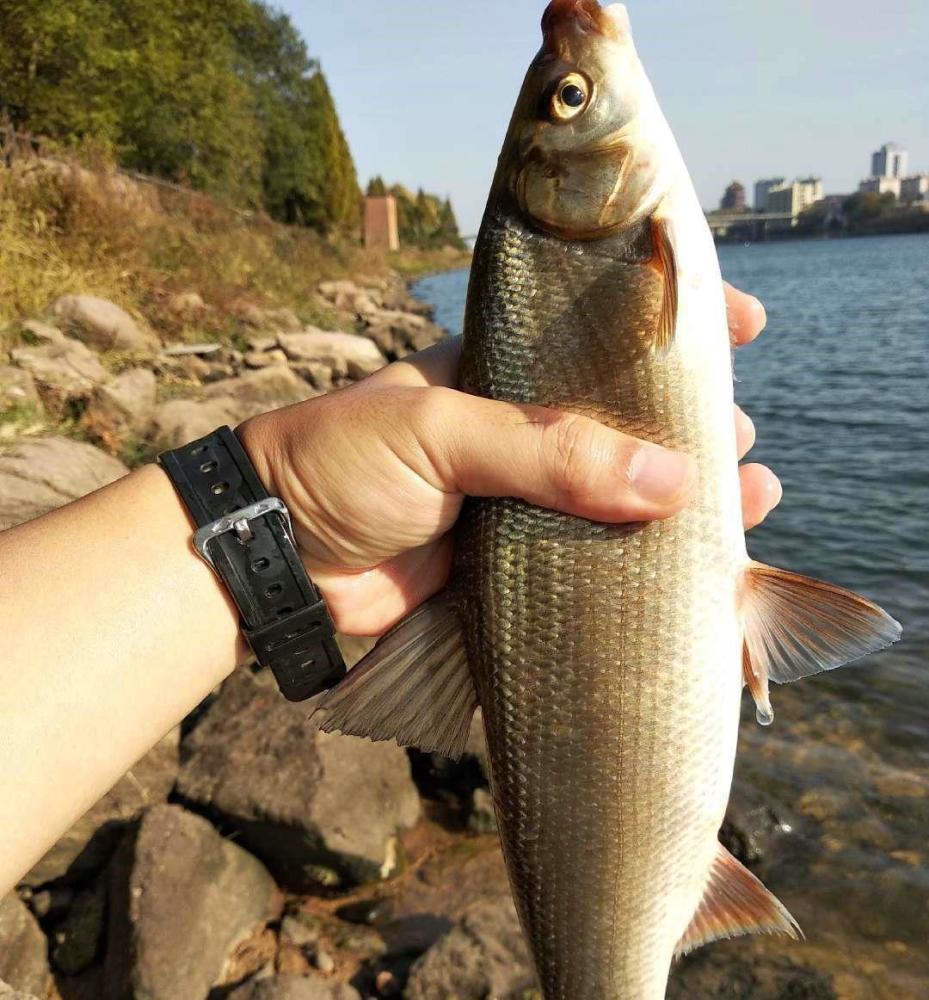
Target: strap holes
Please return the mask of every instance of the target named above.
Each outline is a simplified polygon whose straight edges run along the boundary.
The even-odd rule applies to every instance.
[[[221,482],[214,485],[211,489],[212,493],[217,496],[221,495],[227,492],[230,488],[230,484],[226,482]]]
[[[214,461],[209,461],[200,466],[200,472],[203,474],[209,474],[218,470],[218,462]]]
[[[270,561],[266,558],[261,558],[252,563],[251,568],[254,573],[259,574],[265,572],[270,566]]]
[[[190,455],[195,457],[206,454],[208,449],[206,445],[200,445],[190,450]]]
[[[268,587],[266,591],[266,597],[273,598],[280,595],[283,591],[283,585],[276,583]]]

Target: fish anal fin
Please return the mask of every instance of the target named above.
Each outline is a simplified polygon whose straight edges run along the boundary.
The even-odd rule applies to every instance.
[[[394,740],[400,744],[458,759],[464,752],[478,699],[466,657],[461,627],[452,598],[445,592],[427,602],[385,636],[371,652],[333,689],[320,700],[311,718],[320,730],[382,741]]]
[[[662,277],[662,303],[654,343],[655,351],[667,352],[674,342],[677,326],[679,298],[679,279],[676,253],[674,247],[671,225],[667,219],[656,213],[651,220],[653,250],[654,254],[653,265]]]
[[[705,893],[689,927],[679,942],[675,957],[680,957],[714,941],[752,934],[782,934],[799,940],[803,936],[798,924],[779,900],[746,868],[727,850],[720,844],[708,878]]]
[[[746,682],[755,698],[760,722],[769,724],[773,719],[768,693],[769,682],[781,684],[837,668],[898,641],[902,633],[901,625],[874,603],[843,588],[758,563],[752,563],[745,572],[741,596],[745,641],[743,661]]]

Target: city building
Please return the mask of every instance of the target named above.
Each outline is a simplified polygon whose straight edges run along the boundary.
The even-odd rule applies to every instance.
[[[823,181],[817,177],[799,178],[791,183],[786,183],[771,189],[767,193],[767,206],[766,211],[771,214],[787,215],[791,217],[791,225],[795,224],[796,220],[803,211],[822,199],[824,195]]]
[[[900,202],[909,205],[919,202],[929,202],[929,175],[924,174],[911,176],[903,179],[900,186]]]
[[[902,179],[907,175],[908,153],[894,143],[887,143],[872,155],[872,163],[871,176],[879,178],[893,178]]]
[[[782,177],[778,178],[765,179],[757,181],[754,187],[754,207],[757,212],[764,213],[768,212],[768,196],[771,191],[782,187],[786,184],[786,179]]]
[[[859,192],[864,193],[883,194],[888,193],[892,193],[895,198],[901,198],[901,193],[902,183],[900,177],[886,176],[874,176],[861,182],[859,186]]]
[[[729,211],[744,211],[747,207],[747,198],[746,191],[743,185],[737,181],[733,181],[726,190],[722,199],[720,206],[722,210]]]

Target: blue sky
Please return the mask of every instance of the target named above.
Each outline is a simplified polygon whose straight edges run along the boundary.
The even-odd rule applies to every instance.
[[[734,177],[749,186],[760,176],[822,174],[828,192],[849,192],[868,171],[871,151],[891,139],[911,150],[911,168],[929,172],[929,5],[922,0],[781,0],[773,5],[756,0],[645,0],[628,4],[638,48],[685,155],[703,204],[711,207]],[[543,0],[327,0],[276,0],[291,15],[328,76],[363,182],[375,172],[406,185],[451,195],[465,233],[476,232],[499,149],[524,71],[539,45]]]

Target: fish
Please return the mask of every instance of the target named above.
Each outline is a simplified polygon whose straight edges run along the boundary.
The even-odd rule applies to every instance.
[[[454,566],[448,587],[401,623],[319,705],[320,728],[460,756],[477,706],[482,708],[495,812],[513,894],[545,1000],[657,1000],[663,996],[676,958],[717,940],[755,932],[800,937],[800,927],[782,903],[719,842],[731,789],[744,689],[754,698],[759,723],[773,723],[770,687],[831,670],[899,640],[902,626],[874,603],[844,589],[751,560],[742,521],[735,431],[732,353],[716,248],[685,164],[637,53],[626,7],[587,0],[553,0],[544,11],[542,47],[529,68],[506,136],[474,254],[466,314],[460,388],[476,395],[577,413],[693,457],[697,471],[693,502],[669,521],[628,525],[599,524],[506,498],[468,500],[456,529]]]

